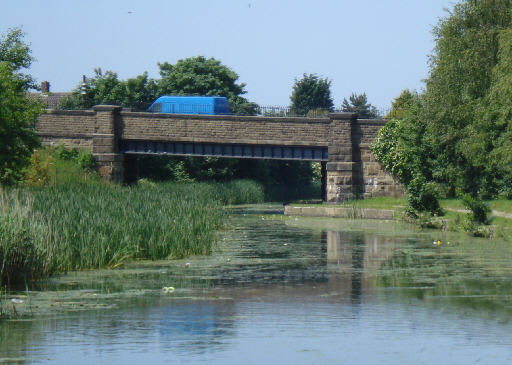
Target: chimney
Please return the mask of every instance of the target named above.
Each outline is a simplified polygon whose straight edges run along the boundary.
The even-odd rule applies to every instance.
[[[43,81],[41,84],[41,92],[44,93],[49,93],[50,91],[50,83],[47,81]]]

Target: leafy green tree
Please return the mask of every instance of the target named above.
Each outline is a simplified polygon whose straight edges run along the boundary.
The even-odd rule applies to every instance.
[[[206,58],[203,56],[198,56],[179,60],[173,65],[166,62],[159,63],[161,79],[158,82],[158,90],[160,95],[186,95],[209,96],[222,96],[228,98],[232,113],[250,115],[255,113],[257,106],[241,96],[246,93],[244,83],[237,83],[239,76],[232,70],[214,58]]]
[[[163,95],[182,95],[223,96],[228,98],[232,113],[239,114],[252,115],[256,113],[257,105],[241,96],[246,93],[244,83],[237,84],[238,75],[229,68],[213,58],[208,59],[202,56],[198,56],[177,61],[175,66],[166,62],[159,64],[161,79],[156,80],[149,78],[147,72],[134,78],[126,80],[120,80],[116,72],[110,71],[103,72],[100,68],[94,70],[94,75],[86,79],[87,93],[85,99],[85,107],[89,108],[95,105],[103,104],[118,105],[132,108],[136,110],[146,110],[157,97]],[[71,96],[67,97],[60,103],[59,108],[64,109],[81,109],[84,104],[80,83],[73,91]]]
[[[136,110],[145,110],[156,99],[158,91],[155,80],[149,78],[147,72],[134,78],[126,80],[119,80],[117,73],[110,71],[103,72],[100,67],[94,70],[94,76],[90,77],[86,79],[86,86],[85,107],[90,108],[95,105],[105,104],[110,105],[118,105],[133,108]],[[82,82],[73,91],[71,95],[63,99],[58,108],[65,109],[81,109],[84,105],[83,95],[81,95],[81,90]]]
[[[512,108],[510,102],[512,95],[512,0],[464,0],[454,6],[453,11],[440,21],[433,31],[437,46],[430,58],[430,73],[426,81],[426,89],[420,96],[405,92],[397,99],[390,115],[393,119],[381,131],[381,135],[372,147],[378,160],[407,187],[414,179],[415,189],[409,189],[409,193],[419,192],[418,185],[436,183],[450,196],[469,194],[475,200],[494,197],[500,193],[512,198]]]
[[[406,187],[416,175],[423,175],[428,174],[429,169],[428,162],[430,157],[429,152],[422,149],[429,143],[425,139],[426,125],[421,117],[421,113],[423,109],[423,103],[420,95],[405,90],[399,97],[394,100],[389,116],[391,117],[387,124],[381,128],[377,137],[371,146],[372,152],[376,158],[386,170],[390,172],[398,181]]]
[[[348,100],[344,97],[342,104],[342,111],[347,112],[358,113],[359,118],[366,119],[378,118],[380,116],[377,108],[368,102],[366,93],[360,94],[352,93]]]
[[[19,29],[12,29],[0,37],[0,184],[6,185],[15,183],[23,178],[23,169],[29,164],[29,160],[33,150],[39,143],[34,131],[31,127],[42,110],[42,106],[37,102],[27,97],[27,91],[34,83],[32,77],[22,72],[22,70],[28,68],[33,60],[29,46],[23,40],[23,32]]]
[[[317,109],[332,111],[334,105],[330,89],[331,81],[326,78],[322,78],[315,74],[307,74],[305,72],[300,80],[296,79],[294,83],[292,93],[290,97],[291,103],[290,107],[292,114],[299,115],[306,115],[311,111]]]
[[[389,112],[385,117],[388,119],[404,119],[411,108],[419,99],[420,95],[416,92],[407,89],[403,90],[399,97],[395,98],[392,104],[391,110]]]
[[[21,72],[22,69],[29,69],[34,59],[31,54],[30,46],[23,41],[24,34],[20,28],[13,28],[0,36],[0,62],[5,62],[10,67],[11,71],[16,77],[18,85],[25,90],[38,88],[34,80],[31,75]]]
[[[130,78],[125,81],[126,94],[125,105],[134,109],[144,111],[148,108],[159,95],[158,92],[157,81],[149,78],[147,72],[145,72],[141,75],[137,76],[134,78]]]
[[[493,114],[497,111],[489,108],[487,99],[494,82],[493,75],[500,59],[500,37],[512,24],[512,2],[508,0],[487,0],[477,1],[465,0],[456,5],[451,13],[434,28],[436,46],[430,60],[430,74],[426,81],[425,104],[425,116],[428,121],[432,147],[437,155],[438,164],[437,179],[454,187],[473,196],[481,195],[485,197],[493,196],[497,192],[500,178],[488,159],[492,154],[496,138],[493,123],[482,123],[481,116]]]
[[[466,154],[474,158],[480,158],[479,165],[487,171],[487,175],[493,178],[491,186],[496,186],[499,192],[504,193],[507,198],[512,199],[512,102],[512,47],[512,27],[500,32],[499,41],[498,62],[493,71],[491,86],[487,95],[477,112],[476,124],[474,128],[475,132],[471,141],[468,145],[474,148]]]

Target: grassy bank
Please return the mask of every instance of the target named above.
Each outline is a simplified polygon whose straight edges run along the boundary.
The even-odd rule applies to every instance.
[[[6,191],[0,191],[0,277],[2,286],[18,285],[30,280],[43,278],[57,272],[80,269],[108,267],[115,267],[127,260],[142,259],[180,258],[190,255],[210,253],[215,240],[215,233],[223,224],[224,215],[222,205],[259,202],[263,200],[263,191],[257,184],[247,181],[239,181],[223,184],[198,183],[192,184],[153,183],[148,182],[131,187],[125,187],[93,181],[78,183],[74,182]]]
[[[446,199],[440,201],[441,207],[446,212],[444,216],[432,219],[419,220],[415,222],[422,226],[460,232],[466,231],[470,234],[501,238],[512,241],[512,201],[506,199],[492,200],[486,202],[493,211],[491,226],[471,226],[468,222],[468,212],[461,199]],[[347,208],[360,208],[389,209],[394,210],[396,219],[405,220],[405,208],[407,203],[405,198],[380,197],[361,200],[350,200],[338,205],[333,205],[325,203],[319,205],[332,207],[337,206]],[[316,206],[309,204],[292,204],[295,206]]]

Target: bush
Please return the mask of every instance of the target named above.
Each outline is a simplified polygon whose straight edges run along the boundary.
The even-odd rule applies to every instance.
[[[43,150],[35,150],[32,155],[30,159],[30,164],[27,169],[25,175],[25,181],[28,185],[33,186],[40,186],[49,184],[53,175],[53,170],[54,160],[52,156],[47,153]]]
[[[263,203],[265,194],[263,186],[259,183],[249,180],[236,180],[228,183],[221,183],[215,184],[215,188],[217,191],[219,200],[224,204],[229,205]]]
[[[93,154],[87,151],[79,151],[79,153],[76,159],[77,162],[79,166],[83,169],[87,171],[92,171],[94,170],[96,166],[96,162],[94,159]]]
[[[59,145],[53,152],[54,155],[58,158],[64,160],[75,160],[78,158],[79,152],[76,148],[69,149],[64,146],[65,145]]]
[[[470,217],[470,221],[478,225],[489,225],[492,220],[488,215],[491,211],[489,205],[480,199],[475,198],[468,194],[464,194],[462,197],[462,200],[465,207],[472,211],[472,215]]]
[[[68,149],[61,145],[56,148],[45,148],[34,151],[30,159],[30,163],[25,172],[24,183],[31,187],[62,184],[90,182],[96,180],[100,180],[98,174],[94,171],[95,165],[94,157],[89,151],[74,149]]]
[[[436,184],[432,183],[426,181],[423,176],[419,175],[412,179],[407,188],[407,202],[408,204],[406,210],[407,214],[413,217],[418,217],[418,212],[428,212],[434,215],[444,215],[439,203],[439,193]]]
[[[92,171],[96,165],[94,158],[91,152],[85,150],[81,150],[74,148],[69,149],[62,145],[60,145],[54,150],[53,155],[57,158],[66,161],[72,161],[76,163],[83,169],[88,171]]]

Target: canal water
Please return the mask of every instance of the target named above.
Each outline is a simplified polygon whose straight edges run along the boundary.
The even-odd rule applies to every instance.
[[[293,218],[272,214],[273,207],[262,209],[244,208],[234,211],[229,227],[221,233],[216,251],[212,256],[184,260],[134,263],[115,270],[90,271],[63,275],[28,290],[4,296],[2,306],[18,314],[17,318],[0,321],[0,363],[105,364],[173,363],[181,364],[512,364],[512,249],[510,244],[433,231],[419,231],[412,227],[390,222],[333,219]]]

